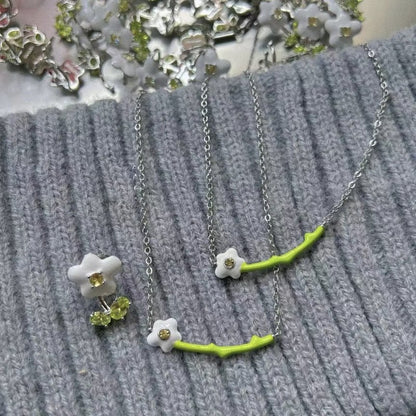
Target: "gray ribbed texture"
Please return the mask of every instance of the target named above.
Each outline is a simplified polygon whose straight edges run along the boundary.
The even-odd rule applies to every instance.
[[[131,166],[134,160],[134,99],[123,102],[101,101],[90,107],[79,105],[62,112],[53,110],[39,112],[36,116],[17,114],[0,121],[0,232],[1,258],[0,299],[0,415],[123,415],[298,415],[416,415],[416,206],[416,29],[412,28],[374,46],[388,76],[392,93],[379,145],[357,191],[315,248],[282,272],[281,296],[284,331],[282,342],[254,353],[221,360],[215,357],[177,352],[167,354],[146,345],[145,282],[138,209],[134,199]],[[144,104],[145,151],[150,191],[150,227],[156,270],[156,318],[176,317],[184,339],[191,342],[246,343],[252,334],[270,333],[273,313],[271,273],[259,273],[234,281],[216,279],[209,264],[205,215],[205,184],[199,86],[191,86],[171,94],[160,92],[146,97]],[[299,243],[304,232],[314,230],[349,180],[369,140],[380,89],[372,64],[361,47],[277,67],[257,77],[269,153],[270,195],[276,242],[282,253]],[[210,99],[213,142],[213,164],[220,249],[233,245],[250,262],[269,256],[266,229],[262,214],[255,122],[247,79],[240,77],[211,83]],[[84,253],[101,251],[121,257],[124,267],[117,290],[134,301],[127,319],[101,331],[90,326],[87,316],[99,305],[81,297],[78,288],[66,279],[67,267],[80,262]]]

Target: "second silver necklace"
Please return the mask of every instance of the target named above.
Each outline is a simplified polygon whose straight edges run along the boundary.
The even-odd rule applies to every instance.
[[[274,322],[271,334],[263,336],[252,335],[251,341],[245,344],[226,346],[219,346],[215,344],[203,344],[184,342],[178,329],[176,319],[154,320],[153,260],[148,223],[147,182],[143,151],[142,114],[142,93],[137,97],[135,120],[137,164],[134,171],[135,196],[140,208],[141,227],[145,257],[147,285],[147,324],[149,332],[147,342],[154,347],[159,346],[165,353],[175,349],[191,352],[214,354],[223,358],[264,347],[274,342],[281,334],[281,320],[279,294],[279,264],[289,264],[298,255],[309,247],[323,235],[325,228],[332,220],[348,199],[367,166],[373,150],[376,145],[389,95],[388,85],[374,52],[365,45],[364,49],[372,62],[379,80],[382,96],[378,104],[371,138],[355,173],[338,200],[313,232],[305,234],[303,243],[284,254],[278,255],[274,240],[268,193],[268,179],[266,163],[267,152],[257,89],[252,74],[247,74],[256,120],[257,140],[261,182],[261,188],[264,216],[267,227],[269,245],[272,256],[268,259],[260,262],[248,263],[238,255],[234,248],[229,248],[223,253],[217,254],[217,242],[215,236],[215,203],[212,172],[211,135],[209,124],[208,93],[208,81],[203,82],[201,88],[201,111],[203,127],[206,186],[206,198],[208,243],[211,263],[215,268],[215,275],[220,278],[230,277],[237,279],[243,273],[256,270],[273,269]]]

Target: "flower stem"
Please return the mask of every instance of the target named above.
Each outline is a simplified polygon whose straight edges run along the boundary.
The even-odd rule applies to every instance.
[[[109,306],[105,300],[104,297],[100,296],[99,295],[98,299],[101,306],[104,310],[105,312],[109,312],[110,311],[110,307]]]

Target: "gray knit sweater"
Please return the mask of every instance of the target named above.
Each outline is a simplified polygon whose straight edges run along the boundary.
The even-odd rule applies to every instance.
[[[167,354],[146,344],[146,282],[139,212],[134,197],[131,165],[134,161],[134,98],[122,102],[102,101],[90,106],[76,105],[64,111],[51,110],[8,116],[0,121],[0,238],[1,252],[0,285],[0,415],[60,416],[219,415],[387,415],[416,415],[416,203],[416,27],[397,34],[392,40],[373,43],[391,85],[392,96],[376,151],[360,184],[318,245],[281,272],[281,302],[283,330],[281,341],[258,351],[222,360],[218,357],[173,351]],[[273,324],[272,277],[270,272],[249,273],[237,281],[216,279],[210,266],[206,224],[204,158],[198,85],[192,85],[170,94],[161,91],[146,97],[144,104],[145,155],[149,188],[150,230],[155,272],[155,318],[176,317],[184,340],[199,343],[235,344],[247,342],[252,334],[267,335]],[[380,90],[372,64],[360,47],[277,67],[256,76],[267,138],[269,186],[275,241],[282,253],[302,242],[303,234],[314,229],[337,200],[355,170],[368,143]],[[269,257],[266,225],[263,218],[254,115],[246,77],[211,82],[210,96],[213,169],[219,251],[233,245],[250,262]],[[87,317],[99,305],[81,296],[78,287],[67,280],[67,268],[80,262],[85,253],[101,251],[121,258],[124,271],[118,277],[118,292],[133,300],[127,319],[100,330],[90,325]]]

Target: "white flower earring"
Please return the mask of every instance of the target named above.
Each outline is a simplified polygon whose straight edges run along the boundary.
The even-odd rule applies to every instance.
[[[73,266],[68,269],[68,279],[80,286],[81,294],[87,298],[97,298],[103,310],[94,312],[90,315],[90,323],[96,326],[107,326],[113,320],[119,320],[124,318],[128,311],[130,304],[129,299],[123,296],[116,298],[110,306],[103,297],[115,294],[116,288],[116,284],[114,277],[121,269],[121,260],[115,256],[103,258],[89,252],[83,259],[81,264]]]

